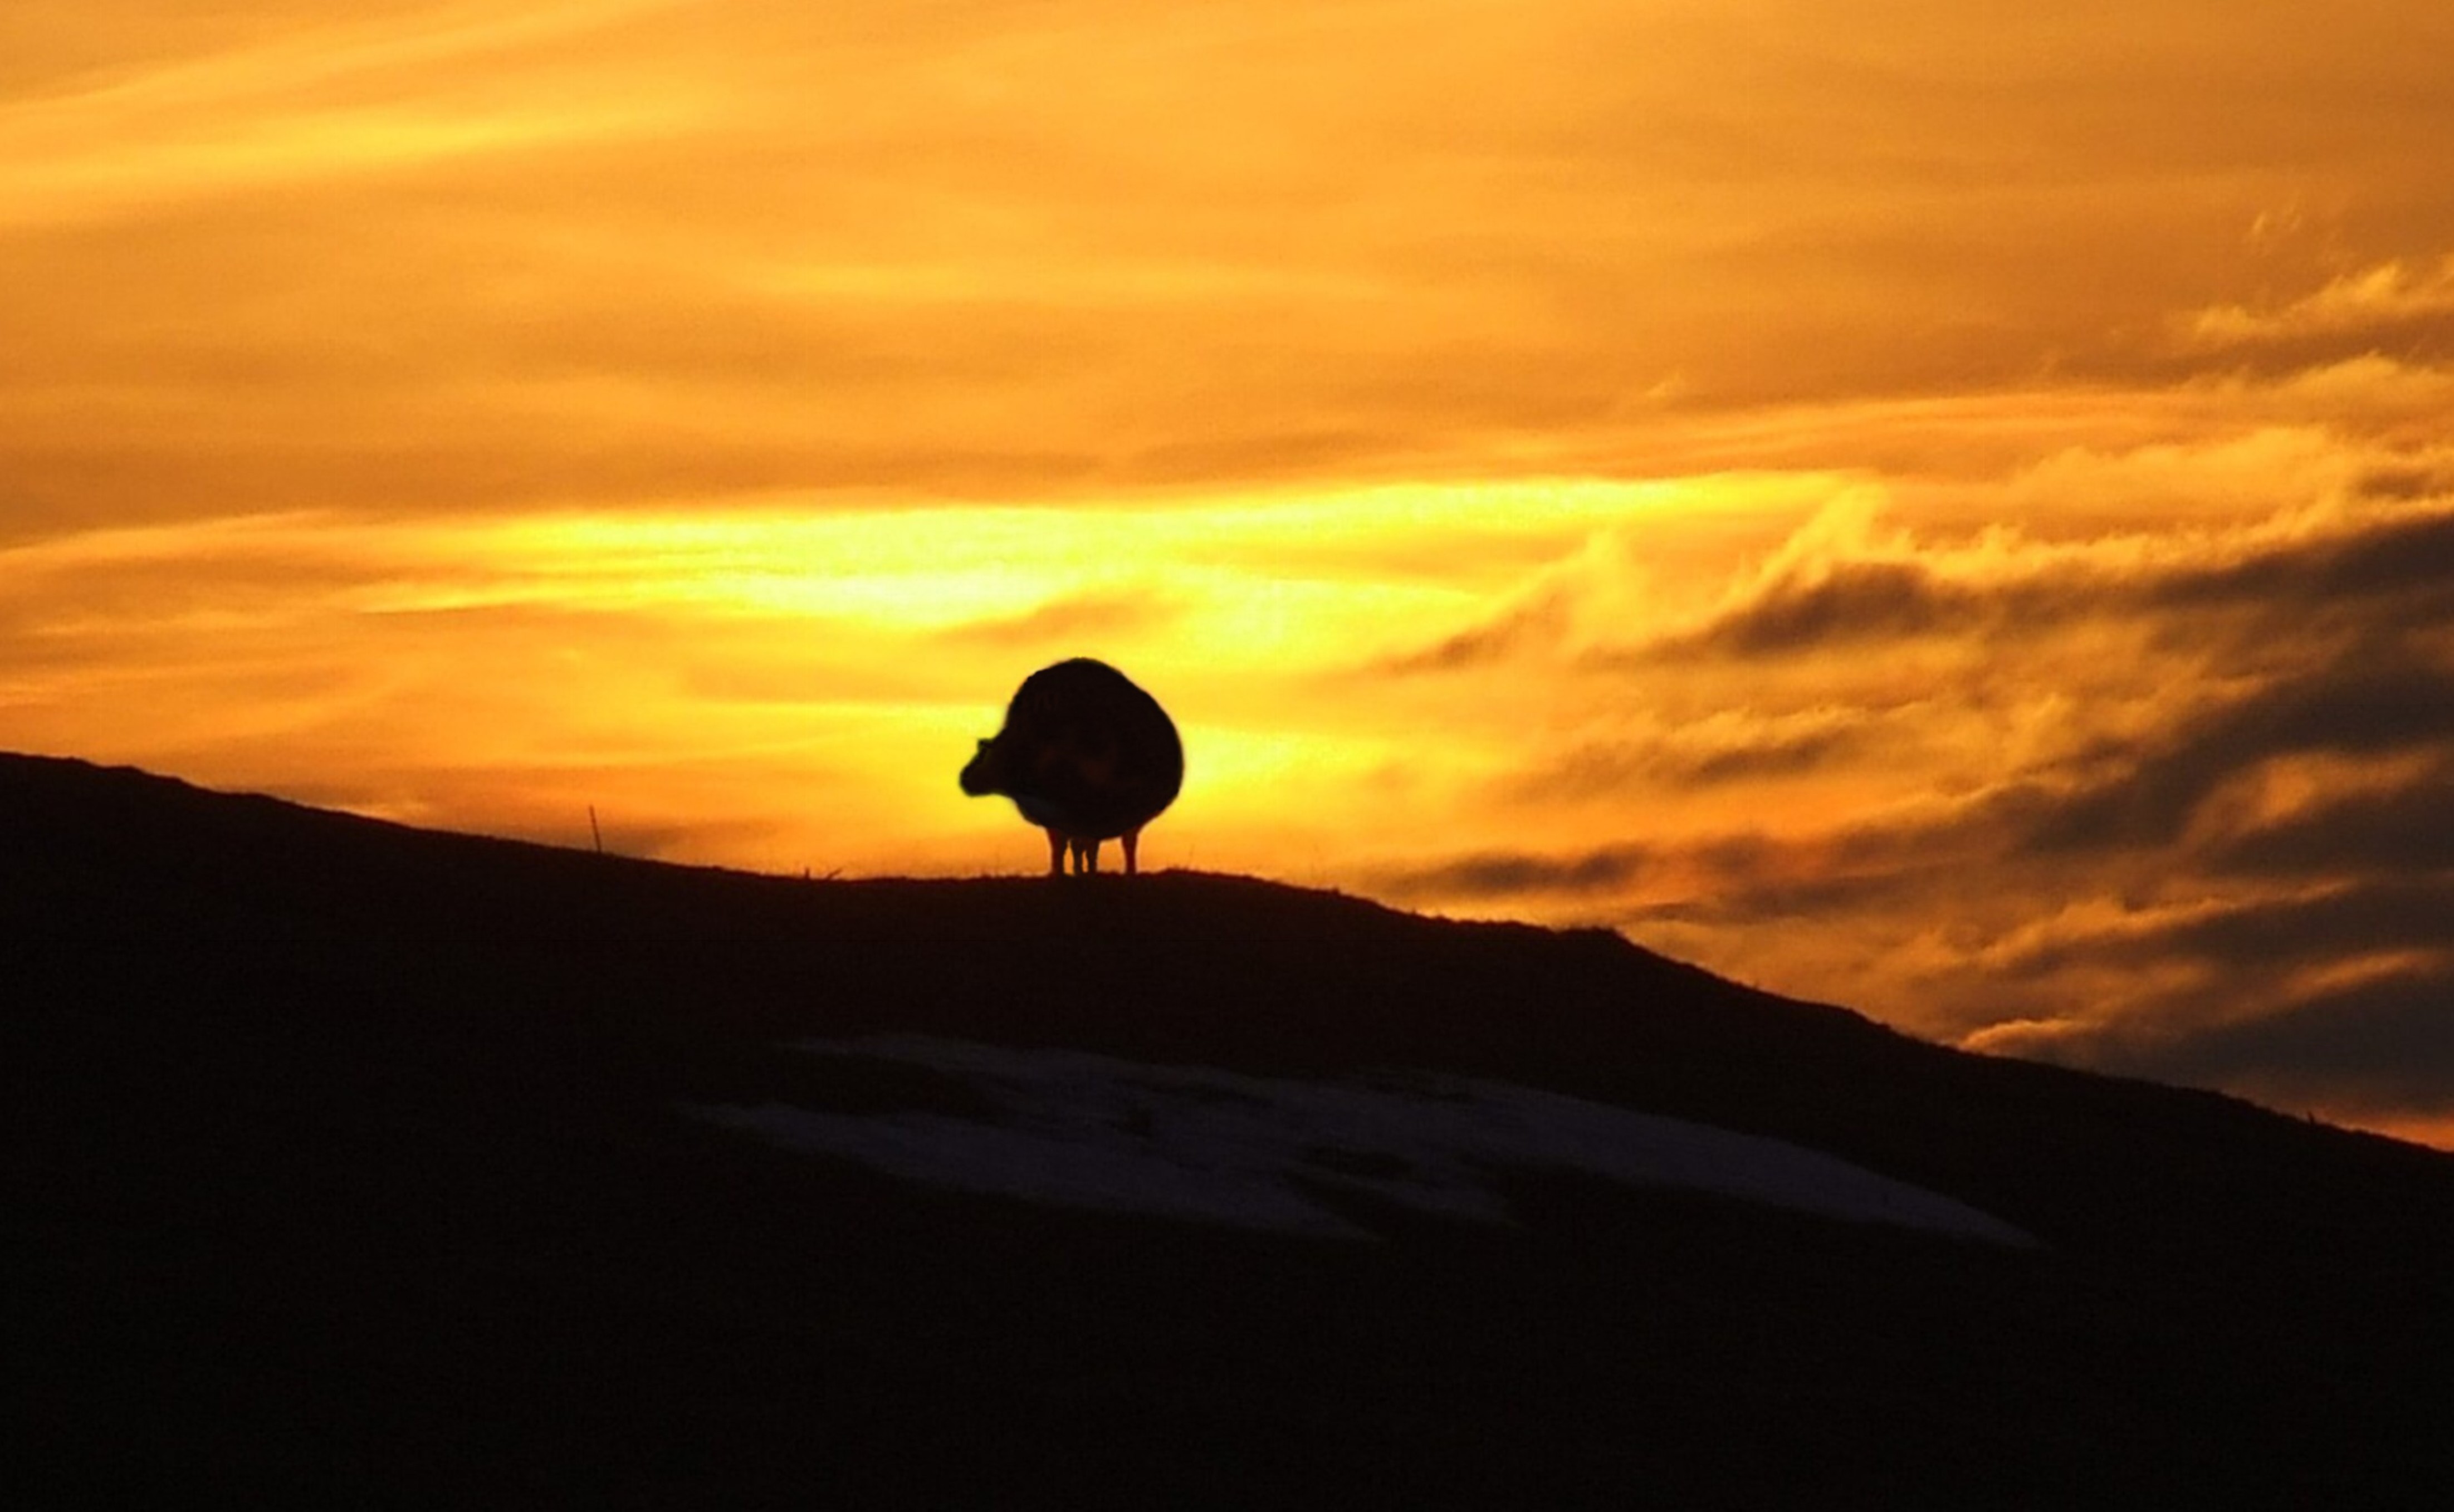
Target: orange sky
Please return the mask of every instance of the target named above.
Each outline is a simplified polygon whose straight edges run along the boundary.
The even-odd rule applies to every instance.
[[[796,873],[1028,871],[1045,852],[1003,805],[962,799],[953,776],[1024,673],[1067,654],[1103,655],[1162,696],[1187,733],[1191,782],[1144,850],[1153,864],[1243,870],[1453,912],[1601,923],[1751,981],[1857,1005],[1934,1038],[2239,1090],[2278,1105],[2436,1137],[2454,1126],[2454,12],[2431,0],[2068,4],[2004,14],[1932,0],[1833,8],[1801,0],[902,3],[707,0],[201,8],[154,0],[12,0],[0,46],[0,747],[102,758],[438,825],[584,842],[592,804],[619,850]]]

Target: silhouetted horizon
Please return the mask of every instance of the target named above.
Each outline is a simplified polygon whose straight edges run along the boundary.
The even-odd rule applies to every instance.
[[[0,1206],[30,1270],[2,1304],[14,1364],[46,1383],[17,1471],[35,1497],[154,1501],[208,1482],[262,1504],[459,1501],[735,1502],[830,1491],[858,1500],[1054,1505],[1116,1492],[1168,1505],[1390,1497],[1417,1505],[1845,1499],[2246,1505],[2283,1486],[2334,1506],[2407,1504],[2454,1488],[2442,1412],[2454,1398],[2454,1158],[2185,1090],[1958,1051],[1711,976],[1604,932],[1435,919],[1332,892],[1215,874],[807,881],[417,829],[73,761],[0,756],[0,880],[14,941],[0,960],[0,1046],[15,1085]]]

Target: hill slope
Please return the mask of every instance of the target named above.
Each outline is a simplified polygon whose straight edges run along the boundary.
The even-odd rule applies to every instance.
[[[1602,935],[1425,920],[1344,897],[1221,876],[815,883],[667,866],[402,828],[69,762],[0,756],[0,1042],[10,1106],[0,1220],[32,1280],[10,1290],[0,1348],[23,1362],[26,1497],[161,1501],[206,1482],[301,1503],[749,1504],[774,1502],[1581,1504],[1663,1494],[1689,1505],[1890,1504],[1916,1493],[2042,1505],[2412,1505],[2454,1485],[2442,1415],[2454,1401],[2454,1159],[2194,1094],[1943,1051],[1842,1012],[1754,993]],[[1353,1238],[1324,1239],[952,1189],[745,1136],[724,1113],[757,1108],[911,1132],[1009,1128],[1052,1115],[990,1097],[1017,1065],[1160,1066],[1214,1101],[1265,1087],[1493,1087],[1510,1109],[1597,1104],[1800,1146],[2001,1220],[2040,1242],[1990,1244],[1528,1162],[1487,1172],[1508,1219],[1487,1223],[1386,1200],[1377,1168],[1304,1188]]]

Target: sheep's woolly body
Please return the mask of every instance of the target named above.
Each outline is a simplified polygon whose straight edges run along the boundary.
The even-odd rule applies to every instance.
[[[1042,669],[1027,678],[1012,698],[1001,732],[980,745],[960,779],[963,791],[974,796],[1002,794],[1012,798],[1024,817],[1049,834],[1052,872],[1062,871],[1069,854],[1077,872],[1096,870],[1098,845],[1111,837],[1122,840],[1128,874],[1136,870],[1138,832],[1176,799],[1183,778],[1183,753],[1176,727],[1156,699],[1110,665],[1077,657]]]

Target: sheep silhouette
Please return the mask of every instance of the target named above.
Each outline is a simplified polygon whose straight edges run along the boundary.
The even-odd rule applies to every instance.
[[[996,736],[982,740],[958,778],[963,792],[974,796],[1000,794],[1011,798],[1026,820],[1047,832],[1051,875],[1063,875],[1069,854],[1076,874],[1096,872],[1099,846],[1108,838],[1121,839],[1127,875],[1136,872],[1138,833],[1177,798],[1185,769],[1177,727],[1155,698],[1114,668],[1097,660],[1077,657],[1041,669],[1025,679],[1008,705],[1003,727]]]

